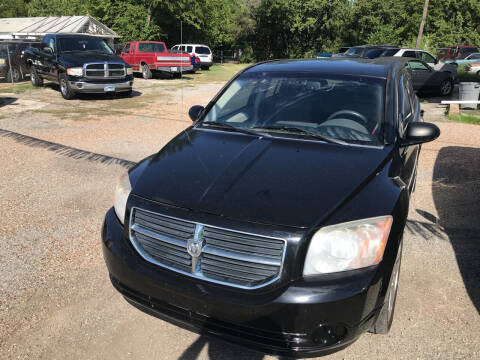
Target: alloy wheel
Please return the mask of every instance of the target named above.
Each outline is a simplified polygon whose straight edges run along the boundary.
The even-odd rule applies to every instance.
[[[441,91],[442,95],[446,95],[450,94],[452,87],[452,85],[450,81],[444,81],[441,86]]]
[[[66,95],[67,91],[67,86],[66,81],[65,79],[61,79],[60,83],[60,87],[62,94]]]

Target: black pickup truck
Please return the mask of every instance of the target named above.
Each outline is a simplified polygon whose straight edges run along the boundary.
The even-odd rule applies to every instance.
[[[42,86],[44,79],[59,83],[61,94],[65,99],[73,99],[77,93],[121,93],[129,96],[132,92],[133,74],[131,67],[115,54],[113,50],[101,39],[97,37],[85,35],[46,34],[38,47],[31,47],[24,51],[23,55],[31,74],[31,81],[34,86]]]

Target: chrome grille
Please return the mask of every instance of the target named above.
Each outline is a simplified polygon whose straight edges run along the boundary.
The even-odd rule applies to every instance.
[[[130,238],[134,247],[145,260],[160,266],[197,278],[236,287],[250,289],[261,287],[276,281],[280,277],[286,246],[285,240],[225,229],[183,220],[133,207],[130,219]],[[201,245],[201,253],[197,256],[191,256],[187,250],[189,242],[198,241]]]
[[[110,63],[107,62],[103,63],[88,63],[84,65],[84,69],[85,77],[90,78],[102,79],[107,78],[123,78],[126,73],[125,69],[125,65],[121,63]]]

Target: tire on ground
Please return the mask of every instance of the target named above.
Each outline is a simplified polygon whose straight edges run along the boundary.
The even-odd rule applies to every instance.
[[[35,67],[33,66],[31,66],[30,71],[30,76],[32,85],[36,87],[40,87],[43,86],[43,80],[39,75]]]
[[[143,64],[142,67],[142,75],[144,79],[151,79],[152,77],[152,73],[148,65],[147,64]]]
[[[67,77],[65,73],[61,73],[60,75],[59,73],[59,80],[60,90],[61,94],[64,99],[69,100],[73,99],[76,95],[75,91],[71,88],[70,84]]]

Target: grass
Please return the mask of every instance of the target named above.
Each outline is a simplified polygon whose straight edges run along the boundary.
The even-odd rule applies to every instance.
[[[192,83],[200,83],[221,82],[225,82],[231,79],[233,76],[251,64],[240,64],[227,63],[223,64],[215,64],[211,66],[209,70],[203,70],[192,75],[186,75],[184,76],[192,79],[186,81],[192,81]]]
[[[466,71],[464,66],[459,66],[458,69],[458,78],[459,82],[480,82],[480,76],[479,76],[475,74],[471,74]]]
[[[457,122],[467,123],[471,124],[480,125],[480,116],[460,114],[461,115],[448,115],[449,120]]]
[[[6,87],[0,87],[0,93],[13,93],[17,94],[22,93],[28,90],[35,89],[36,89],[31,83],[28,83],[24,84],[18,84]]]

